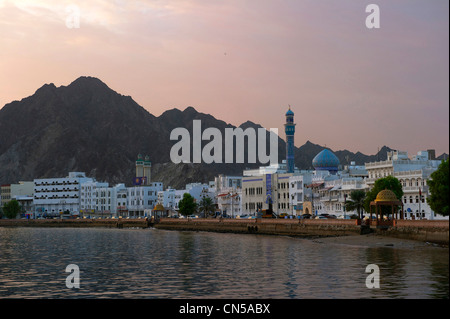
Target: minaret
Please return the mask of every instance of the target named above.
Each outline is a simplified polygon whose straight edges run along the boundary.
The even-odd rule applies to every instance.
[[[144,176],[144,167],[143,169],[144,163],[143,158],[141,154],[138,154],[138,156],[136,162],[136,178],[140,178]]]
[[[294,173],[295,164],[294,163],[294,137],[295,131],[294,114],[289,105],[289,109],[286,114],[285,132],[286,134],[286,162],[287,168],[286,166],[287,173]]]
[[[149,159],[149,156],[145,156],[145,159],[140,153],[136,161],[136,177],[135,184],[137,184],[142,186],[146,186],[150,185],[151,175],[151,163]]]
[[[150,161],[149,156],[145,156],[143,167],[144,171],[145,183],[146,186],[150,185],[151,179],[151,163]]]

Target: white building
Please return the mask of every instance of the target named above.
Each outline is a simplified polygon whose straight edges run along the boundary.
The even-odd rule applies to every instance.
[[[107,188],[109,183],[104,183],[93,180],[90,181],[86,181],[81,183],[80,188],[80,213],[84,216],[95,216],[98,214],[102,215],[102,211],[99,211],[97,206],[98,202],[97,196],[99,188]]]
[[[185,193],[187,193],[191,195],[198,204],[204,197],[210,197],[215,203],[215,188],[213,187],[214,183],[205,184],[199,183],[191,183],[186,185],[185,189],[180,190],[169,188],[163,191],[159,191],[157,195],[157,202],[163,206],[168,211],[174,213],[178,211],[179,207],[179,203]]]
[[[115,186],[116,197],[115,195],[116,201],[116,205],[115,203],[116,209],[116,216],[118,217],[123,216],[121,217],[128,216],[128,190],[125,186],[124,184],[119,184]]]
[[[102,216],[120,217],[119,212],[127,210],[127,204],[126,197],[127,189],[124,184],[118,184],[110,188],[108,185],[97,185],[96,192],[96,213]]]
[[[227,176],[222,174],[216,177],[215,176],[216,201],[218,209],[222,216],[227,215],[234,217],[242,215],[242,176]]]
[[[228,176],[221,174],[215,178],[215,188],[216,192],[215,197],[217,205],[218,211],[221,215],[238,216],[242,215],[242,176]]]
[[[35,217],[44,216],[60,216],[64,211],[73,216],[80,214],[80,201],[81,185],[84,183],[93,182],[93,178],[87,178],[83,172],[70,172],[68,177],[60,178],[56,178],[34,179],[34,207]]]
[[[290,215],[298,216],[306,213],[304,210],[304,203],[307,198],[311,198],[312,190],[306,186],[311,185],[312,172],[308,171],[304,171],[303,173],[299,174],[295,174],[289,178],[289,194],[290,206],[291,212],[290,210]]]
[[[366,181],[369,187],[372,188],[376,180],[388,176],[393,176],[397,178],[402,185],[404,194],[402,199],[404,206],[405,217],[408,219],[420,219],[424,218],[429,219],[448,219],[448,215],[446,217],[435,214],[428,205],[426,199],[430,194],[427,182],[430,178],[431,173],[436,171],[441,162],[434,159],[434,150],[419,151],[411,160],[407,152],[399,151],[392,151],[387,153],[387,160],[368,163],[364,164],[368,173],[368,177]]]
[[[196,201],[198,204],[202,199],[203,198],[208,197],[215,201],[215,189],[211,188],[209,184],[199,183],[189,183],[191,184],[186,184],[186,188],[184,192],[190,194]]]
[[[158,192],[158,203],[162,205],[163,205],[164,208],[167,208],[173,211],[178,211],[178,206],[179,202],[183,197],[184,193],[186,193],[186,190],[178,190],[171,188],[169,188],[164,191],[162,191]]]
[[[158,201],[158,192],[163,191],[163,184],[160,182],[150,183],[148,186],[139,186],[129,187],[127,190],[127,217],[145,217],[145,211],[152,210]]]

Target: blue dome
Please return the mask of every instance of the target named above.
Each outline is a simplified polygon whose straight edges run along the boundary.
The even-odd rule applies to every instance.
[[[317,170],[326,170],[334,172],[336,172],[340,163],[339,160],[334,153],[327,149],[323,149],[320,153],[316,155],[312,161],[312,163],[313,167]]]
[[[286,116],[294,116],[294,112],[290,109],[286,112]]]

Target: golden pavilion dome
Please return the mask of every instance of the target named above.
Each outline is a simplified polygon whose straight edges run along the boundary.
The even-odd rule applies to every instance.
[[[391,202],[398,201],[398,200],[394,192],[390,190],[385,189],[385,190],[380,191],[377,195],[375,202]]]
[[[155,211],[164,211],[164,209],[163,205],[159,204],[158,204],[152,209]]]

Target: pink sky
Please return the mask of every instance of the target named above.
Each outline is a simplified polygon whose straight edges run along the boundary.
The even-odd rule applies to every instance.
[[[303,145],[307,140],[337,150],[346,149],[374,155],[383,145],[409,152],[410,156],[429,148],[435,149],[438,155],[449,152],[449,2],[445,0],[375,0],[367,3],[357,0],[158,0],[136,1],[126,0],[41,0],[0,0],[0,106],[31,95],[44,84],[67,85],[80,76],[96,76],[118,93],[132,96],[134,100],[156,116],[171,108],[185,109],[188,105],[234,125],[250,120],[267,128],[276,127],[283,133],[284,114],[289,103],[295,113],[296,129],[295,141],[297,146]],[[380,8],[381,28],[366,29],[366,6],[375,2]],[[80,28],[67,28],[66,21],[71,13],[65,10],[75,4],[80,10]]]

